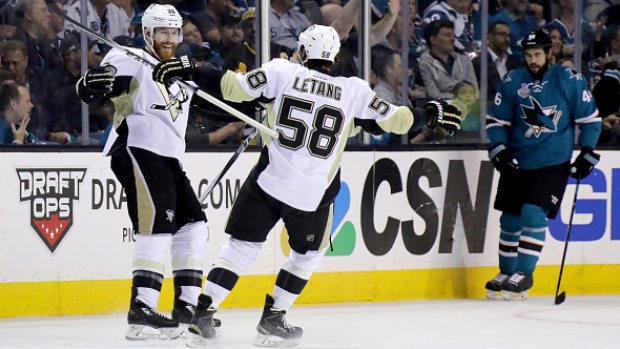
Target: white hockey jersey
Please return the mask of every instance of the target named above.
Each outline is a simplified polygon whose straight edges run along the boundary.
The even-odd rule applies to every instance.
[[[117,68],[116,77],[125,76],[132,77],[128,92],[112,99],[116,108],[114,120],[114,130],[124,119],[128,127],[127,145],[144,149],[165,157],[177,158],[182,165],[185,151],[185,136],[188,119],[189,105],[192,95],[192,91],[182,90],[175,84],[171,86],[169,93],[164,85],[155,82],[152,78],[152,68],[139,62],[116,49],[112,49],[104,58],[102,65],[109,64]],[[156,65],[159,61],[142,49],[128,49]],[[112,145],[118,136],[116,132],[111,132],[103,152],[107,155]]]
[[[355,133],[354,118],[376,121],[385,132],[406,133],[413,123],[413,115],[408,108],[395,106],[377,97],[366,82],[357,78],[333,77],[282,59],[275,59],[261,67],[245,74],[226,73],[221,84],[224,99],[238,102],[252,100],[261,96],[274,100],[267,105],[268,114],[264,123],[279,134],[278,141],[262,133],[269,150],[269,165],[259,174],[258,183],[263,190],[275,198],[295,208],[305,211],[314,211],[337,173],[347,138]]]

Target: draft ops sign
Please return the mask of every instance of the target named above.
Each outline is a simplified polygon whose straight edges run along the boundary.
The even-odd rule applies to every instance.
[[[20,202],[30,201],[30,214],[32,227],[52,253],[54,252],[73,224],[73,200],[79,200],[80,185],[87,169],[16,169],[20,183]]]

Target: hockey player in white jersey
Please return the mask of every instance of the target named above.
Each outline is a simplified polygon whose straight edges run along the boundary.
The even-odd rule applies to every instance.
[[[410,108],[395,106],[378,98],[366,82],[357,78],[332,77],[329,72],[340,46],[338,34],[332,27],[313,25],[300,35],[297,50],[304,65],[295,64],[283,59],[276,59],[246,74],[227,72],[201,67],[195,72],[189,72],[178,59],[161,62],[154,70],[154,79],[163,84],[170,84],[172,78],[192,74],[197,85],[220,94],[227,100],[237,102],[259,99],[267,104],[268,115],[264,123],[278,133],[277,140],[262,133],[265,144],[260,159],[244,183],[232,207],[225,230],[230,236],[208,274],[203,294],[199,296],[198,305],[188,330],[200,340],[213,338],[212,317],[216,310],[232,290],[241,275],[257,257],[270,230],[282,218],[288,232],[291,249],[288,261],[278,273],[272,295],[267,294],[263,314],[257,327],[258,334],[254,344],[258,346],[291,346],[299,343],[304,330],[288,323],[284,316],[305,287],[312,273],[318,268],[328,246],[334,200],[340,188],[340,162],[347,138],[355,133],[356,126],[375,132],[407,133],[414,121]],[[456,108],[444,102],[433,101],[422,109],[414,109],[416,116],[428,119],[428,125],[432,128],[438,125],[455,132],[460,126],[459,113]]]
[[[121,50],[113,49],[105,56],[101,67],[90,69],[77,84],[78,93],[84,102],[90,103],[110,97],[116,106],[114,128],[104,148],[104,153],[111,156],[111,169],[126,191],[128,212],[136,235],[132,266],[132,286],[126,339],[137,340],[153,337],[142,330],[146,326],[160,330],[159,337],[174,338],[180,336],[179,322],[188,324],[202,287],[204,253],[208,237],[205,213],[183,169],[186,130],[191,93],[174,86],[168,89],[152,80],[152,68],[130,57]],[[146,10],[142,19],[142,25],[147,47],[143,49],[128,49],[154,65],[173,56],[182,37],[182,17],[172,5],[151,4]],[[175,292],[174,309],[170,318],[155,312],[164,278],[164,268],[168,251],[171,255]],[[193,65],[185,57],[184,64]]]

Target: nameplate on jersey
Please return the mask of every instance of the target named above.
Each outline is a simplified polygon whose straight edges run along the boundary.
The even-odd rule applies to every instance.
[[[292,88],[298,92],[307,93],[340,101],[342,90],[340,86],[335,85],[328,82],[313,78],[300,79],[299,77],[295,77],[295,79]]]

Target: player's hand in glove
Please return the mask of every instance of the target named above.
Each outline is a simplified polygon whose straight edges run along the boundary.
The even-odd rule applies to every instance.
[[[570,176],[577,179],[582,179],[587,177],[598,163],[600,159],[600,154],[595,153],[591,147],[584,146],[579,154],[575,160],[571,165],[570,170]]]
[[[454,133],[460,129],[461,120],[461,111],[454,106],[442,100],[436,100],[426,103],[423,107],[427,112],[428,120],[427,125],[430,129],[434,129],[436,126],[440,126],[448,131],[449,135],[454,135]]]
[[[184,55],[179,58],[174,58],[162,61],[154,67],[152,76],[154,81],[168,86],[173,82],[172,79],[177,78],[184,80],[191,80],[196,68],[194,62],[188,56]]]
[[[499,143],[489,149],[489,157],[497,170],[501,173],[515,173],[519,167],[518,160],[514,157],[503,143]]]
[[[87,70],[82,81],[83,86],[87,88],[91,94],[105,94],[111,92],[113,88],[115,78],[114,76],[116,73],[116,68],[111,65],[103,65],[105,66],[95,67]]]

